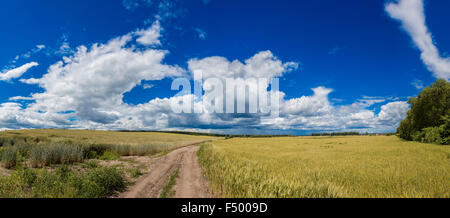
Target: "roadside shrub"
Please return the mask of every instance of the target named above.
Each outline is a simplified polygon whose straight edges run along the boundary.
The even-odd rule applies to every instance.
[[[85,159],[89,159],[98,158],[98,157],[103,155],[105,151],[110,150],[111,145],[99,144],[92,144],[88,145],[82,145],[82,146],[84,150],[84,157]]]
[[[411,139],[411,140],[419,142],[423,142],[424,134],[425,133],[421,131],[417,131],[415,132],[410,135]]]
[[[31,195],[30,197],[39,198],[72,198],[76,197],[76,188],[72,187],[71,185],[67,183],[67,179],[58,174],[58,171],[53,173],[45,169],[37,170],[37,176],[34,183],[32,184]],[[71,177],[77,177],[73,172],[69,172]]]
[[[67,181],[71,174],[70,173],[71,171],[67,165],[61,165],[61,166],[57,168],[55,172],[56,174],[61,180],[66,181]]]
[[[4,177],[0,177],[0,198],[23,198],[30,197],[30,189],[31,185],[34,181],[35,177],[35,174],[29,172],[24,169],[20,169],[18,170],[13,172],[10,176]]]
[[[36,172],[26,167],[22,167],[24,168],[19,169],[19,174],[23,181],[25,186],[30,189],[32,188],[32,184],[35,182],[37,177]]]
[[[97,162],[99,161],[92,160],[90,161],[89,161],[81,165],[81,167],[91,169],[99,167],[101,165]]]
[[[446,131],[443,126],[439,126],[441,127],[431,127],[425,128],[420,131],[416,131],[416,132],[412,134],[412,140],[424,143],[431,143],[435,144],[444,145],[449,144],[449,137],[445,135],[445,131]]]
[[[106,151],[99,157],[98,158],[98,159],[103,160],[116,160],[120,158],[120,155],[114,152],[110,151]]]
[[[33,170],[25,167],[13,172],[10,176],[4,177],[0,177],[0,198],[99,198],[108,197],[125,188],[126,183],[122,172],[115,168],[111,167],[100,167],[88,170],[80,173],[70,170],[67,165],[62,165],[52,172],[45,169]]]
[[[13,147],[8,147],[3,149],[2,148],[1,158],[1,162],[2,166],[8,169],[12,168],[12,167],[16,166],[18,158],[17,153],[17,149]]]
[[[77,190],[77,197],[86,198],[102,198],[107,197],[113,194],[118,191],[122,191],[126,186],[125,180],[121,171],[114,167],[98,167],[86,172],[79,177],[74,178],[70,182]]]
[[[446,145],[450,145],[450,113],[449,115],[442,117],[442,120],[445,122],[439,127],[441,128],[441,132],[442,144]]]
[[[423,142],[428,143],[442,144],[443,140],[441,137],[441,129],[438,127],[427,127],[429,128],[424,128],[422,131],[424,136],[422,140]]]

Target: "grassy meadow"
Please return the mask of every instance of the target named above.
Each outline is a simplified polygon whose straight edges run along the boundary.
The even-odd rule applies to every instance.
[[[180,147],[213,139],[213,137],[151,132],[121,132],[78,130],[20,130],[16,131],[0,131],[0,197],[38,197],[51,198],[66,197],[73,198],[77,197],[90,198],[111,196],[125,188],[129,182],[125,175],[136,178],[142,175],[139,168],[133,167],[124,168],[122,164],[111,166],[102,166],[98,161],[119,161],[122,156],[150,156],[158,154],[163,154]]]
[[[290,137],[268,138],[236,138],[225,140],[214,141],[203,146],[199,152],[199,158],[211,188],[216,197],[248,197],[255,198],[266,197],[285,198],[308,197],[328,198],[379,197],[446,197],[450,197],[450,146],[443,146],[404,141],[394,136],[337,136],[333,137]]]

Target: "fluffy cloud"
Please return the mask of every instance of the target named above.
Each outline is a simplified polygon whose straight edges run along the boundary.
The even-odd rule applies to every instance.
[[[8,70],[4,70],[4,72],[0,73],[0,80],[7,81],[11,80],[12,79],[18,78],[20,77],[31,68],[39,65],[37,62],[32,62],[28,63],[16,68]]]
[[[423,0],[397,0],[399,1],[388,3],[385,7],[385,9],[391,18],[395,19],[401,22],[403,29],[411,36],[413,41],[421,52],[421,59],[427,67],[433,73],[436,78],[443,78],[449,80],[450,78],[450,59],[441,57],[437,48],[433,42],[432,36],[425,23],[425,18]]]
[[[403,101],[398,101],[400,102],[392,102],[382,106],[381,109],[380,113],[378,115],[378,120],[381,124],[394,126],[398,126],[401,121],[405,118],[406,114],[409,109],[409,105],[407,102]]]
[[[401,120],[405,118],[409,107],[409,103],[400,101],[394,102],[390,102],[381,106],[381,110],[377,115],[373,110],[367,109],[375,104],[387,101],[378,97],[369,97],[365,96],[352,104],[336,106],[330,102],[328,96],[332,91],[332,89],[321,87],[313,88],[314,95],[310,96],[303,96],[299,98],[282,100],[280,117],[275,119],[269,118],[263,118],[261,123],[267,128],[277,129],[294,130],[319,131],[368,131],[391,132],[395,130]]]
[[[183,72],[182,68],[160,64],[168,51],[150,49],[142,51],[126,46],[132,39],[130,34],[110,40],[107,44],[95,44],[89,49],[83,46],[79,47],[77,52],[73,56],[64,58],[64,60],[50,66],[48,73],[39,80],[39,84],[46,92],[34,94],[33,98],[37,101],[29,107],[34,110],[47,111],[54,113],[62,111],[75,111],[76,116],[82,119],[104,124],[113,122],[121,116],[119,109],[128,107],[122,101],[124,93],[129,91],[143,80],[160,80],[166,77],[181,76]]]
[[[149,46],[152,45],[161,45],[161,43],[159,39],[160,38],[162,29],[160,25],[159,21],[155,21],[152,26],[144,30],[139,30],[134,33],[139,37],[135,40],[138,42],[143,45]]]
[[[10,97],[9,100],[12,101],[27,100],[27,101],[30,100],[35,100],[31,97],[16,96],[14,97]]]
[[[293,62],[281,63],[283,62],[273,55],[271,51],[263,51],[256,54],[252,57],[248,59],[243,63],[238,60],[230,61],[223,57],[217,57],[219,56],[205,58],[200,60],[198,59],[193,59],[188,62],[188,67],[191,72],[197,71],[198,70],[203,72],[203,79],[212,78],[240,78],[244,79],[251,78],[264,78],[269,79],[280,76],[284,73],[298,68],[298,63]]]
[[[39,83],[39,79],[34,78],[31,78],[27,79],[20,79],[19,81],[26,84],[37,84]]]
[[[55,126],[62,127],[99,128],[114,128],[120,126],[120,122],[132,122],[128,114],[136,110],[122,101],[123,94],[140,84],[142,80],[159,80],[169,77],[180,76],[184,74],[184,70],[176,66],[162,64],[163,59],[168,52],[164,50],[148,49],[137,49],[133,42],[138,35],[132,33],[113,39],[104,44],[94,44],[89,48],[81,45],[74,54],[50,66],[47,73],[40,79],[29,79],[20,81],[30,84],[37,84],[45,91],[33,94],[31,98],[27,97],[14,97],[10,100],[34,100],[24,109],[17,107],[17,103],[11,103],[0,108],[0,112],[6,113],[17,118],[21,117],[22,121],[16,118],[16,122],[24,126],[31,126],[50,127]],[[4,75],[8,75],[21,76],[13,72]],[[80,121],[76,122],[68,121],[72,118]],[[12,123],[8,121],[8,125],[13,128]],[[20,68],[25,69],[27,66]]]
[[[299,98],[290,99],[286,101],[282,104],[282,108],[281,110],[283,115],[296,116],[301,116],[305,117],[324,114],[329,113],[332,109],[329,101],[328,100],[328,94],[334,90],[323,87],[318,87],[313,89],[314,95],[312,96],[303,96]]]

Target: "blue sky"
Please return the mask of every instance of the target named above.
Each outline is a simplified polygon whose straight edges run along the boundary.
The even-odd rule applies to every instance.
[[[186,130],[240,133],[245,130],[254,133],[284,133],[303,134],[319,131],[347,131],[392,132],[406,113],[408,106],[405,101],[440,76],[449,79],[450,28],[448,28],[450,2],[444,0],[358,1],[354,0],[328,1],[283,1],[217,0],[192,0],[180,1],[152,0],[34,1],[19,0],[0,2],[0,26],[4,33],[0,35],[0,72],[4,74],[0,78],[0,129],[35,128],[60,128]],[[264,118],[257,116],[243,121],[236,117],[211,116],[205,117],[180,116],[172,114],[158,99],[169,99],[177,93],[169,89],[173,77],[191,73],[193,59],[199,62],[214,57],[221,57],[230,62],[237,60],[243,62],[268,50],[264,60],[298,64],[297,69],[281,70],[280,89],[284,94],[281,119],[266,122]],[[149,72],[134,73],[136,66],[127,66],[109,77],[96,77],[103,73],[91,68],[71,67],[71,63],[78,60],[87,67],[117,51],[117,62],[130,63],[145,52],[158,51],[164,53],[158,63],[148,64]],[[157,42],[140,43],[138,39],[147,31],[158,32]],[[118,47],[111,44],[111,40],[129,34],[133,38]],[[114,47],[113,51],[101,50],[102,55],[94,55],[92,46],[96,44]],[[120,60],[120,49],[130,51],[129,55]],[[57,67],[58,62],[65,59],[72,60]],[[78,53],[80,46],[86,48],[86,53]],[[59,87],[66,88],[60,93],[54,90]],[[102,99],[114,99],[98,103]]]

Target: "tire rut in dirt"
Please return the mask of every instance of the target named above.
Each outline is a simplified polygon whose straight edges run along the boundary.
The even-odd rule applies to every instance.
[[[126,192],[121,194],[119,197],[126,198],[158,198],[162,189],[168,181],[170,176],[180,167],[181,160],[183,155],[189,147],[185,147],[176,150],[162,157],[156,158],[149,164],[149,173],[137,181],[135,185],[129,188]]]

